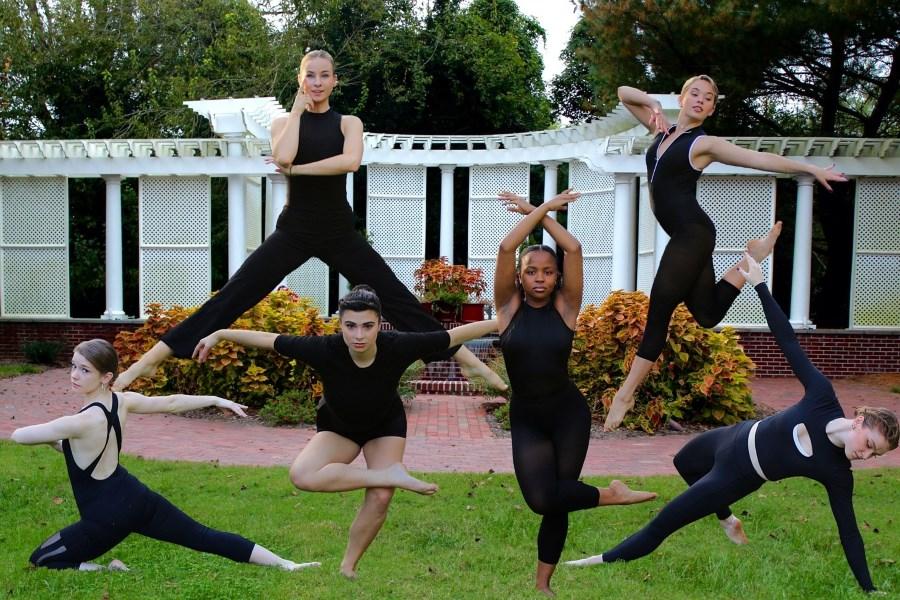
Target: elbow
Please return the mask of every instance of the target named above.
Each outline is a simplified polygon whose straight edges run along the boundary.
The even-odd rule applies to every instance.
[[[571,255],[576,258],[582,256],[583,250],[582,245],[577,239],[565,248],[565,252]]]
[[[356,159],[351,159],[347,167],[347,173],[356,173],[359,169],[361,165],[361,157]]]
[[[619,86],[617,89],[617,96],[620,101],[624,102],[625,100],[625,95],[627,94],[628,86]]]

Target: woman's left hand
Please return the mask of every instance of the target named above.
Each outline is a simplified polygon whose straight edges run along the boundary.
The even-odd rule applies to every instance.
[[[279,162],[272,156],[265,156],[263,161],[267,164],[271,164],[275,166],[277,172],[283,175],[287,176],[291,175],[291,170],[292,164]]]
[[[247,416],[244,411],[247,407],[247,405],[243,405],[227,399],[218,397],[217,400],[216,406],[224,412],[230,411],[238,415],[238,416],[246,418]]]
[[[500,199],[507,211],[524,215],[530,214],[534,210],[534,206],[532,205],[523,197],[508,191],[500,191],[497,197]]]
[[[566,189],[550,200],[546,201],[545,203],[549,208],[549,210],[566,210],[568,204],[580,198],[580,192],[573,191],[572,189]]]

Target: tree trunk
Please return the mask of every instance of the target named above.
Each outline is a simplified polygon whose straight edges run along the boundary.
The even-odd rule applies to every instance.
[[[821,135],[834,137],[836,128],[836,120],[841,91],[841,87],[844,71],[844,64],[846,56],[846,35],[842,32],[829,32],[828,36],[831,41],[831,52],[829,69],[822,100],[822,112]]]

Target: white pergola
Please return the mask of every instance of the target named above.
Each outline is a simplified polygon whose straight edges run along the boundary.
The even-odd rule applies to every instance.
[[[287,180],[262,160],[270,152],[269,129],[272,120],[286,111],[272,98],[186,101],[187,105],[210,120],[216,139],[0,141],[0,283],[0,318],[67,317],[68,279],[67,216],[67,178],[102,177],[106,182],[106,319],[123,318],[121,180],[131,177],[140,180],[141,302],[199,303],[209,292],[209,177],[228,177],[228,262],[230,275],[271,230],[287,196]],[[569,227],[584,245],[587,301],[600,301],[611,289],[647,290],[667,239],[650,212],[643,155],[651,139],[622,106],[605,117],[582,125],[546,131],[484,136],[429,136],[365,133],[363,164],[367,165],[367,225],[373,243],[403,281],[411,285],[411,272],[424,257],[425,169],[441,168],[440,219],[440,254],[453,259],[453,176],[456,168],[469,169],[469,265],[482,267],[491,281],[497,245],[516,219],[498,209],[496,194],[502,188],[527,195],[531,165],[544,166],[544,200],[556,194],[558,166],[569,163],[569,186],[583,192],[583,198],[570,209]],[[895,285],[900,269],[900,139],[742,137],[729,140],[744,148],[772,152],[823,166],[834,163],[836,169],[858,179],[851,326],[900,328],[900,292]],[[700,199],[719,229],[715,263],[721,272],[739,257],[746,239],[763,234],[774,220],[775,174],[716,164],[706,170],[699,186]],[[790,318],[796,327],[809,327],[813,179],[799,176]],[[285,280],[295,290],[327,303],[327,269],[312,262]],[[758,306],[750,298],[734,307],[725,321],[749,326],[765,324]],[[29,302],[49,285],[56,289],[56,309]],[[672,119],[679,109],[675,95],[656,95]],[[265,227],[260,231],[259,199],[264,185],[267,192]],[[347,176],[348,201],[353,205],[353,174]]]

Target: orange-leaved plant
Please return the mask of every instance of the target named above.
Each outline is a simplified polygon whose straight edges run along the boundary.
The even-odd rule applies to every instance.
[[[448,259],[443,257],[425,260],[414,272],[414,288],[424,302],[443,302],[454,305],[460,305],[468,300],[480,297],[486,291],[486,286],[481,269],[475,268],[468,268],[462,265],[449,264]]]

